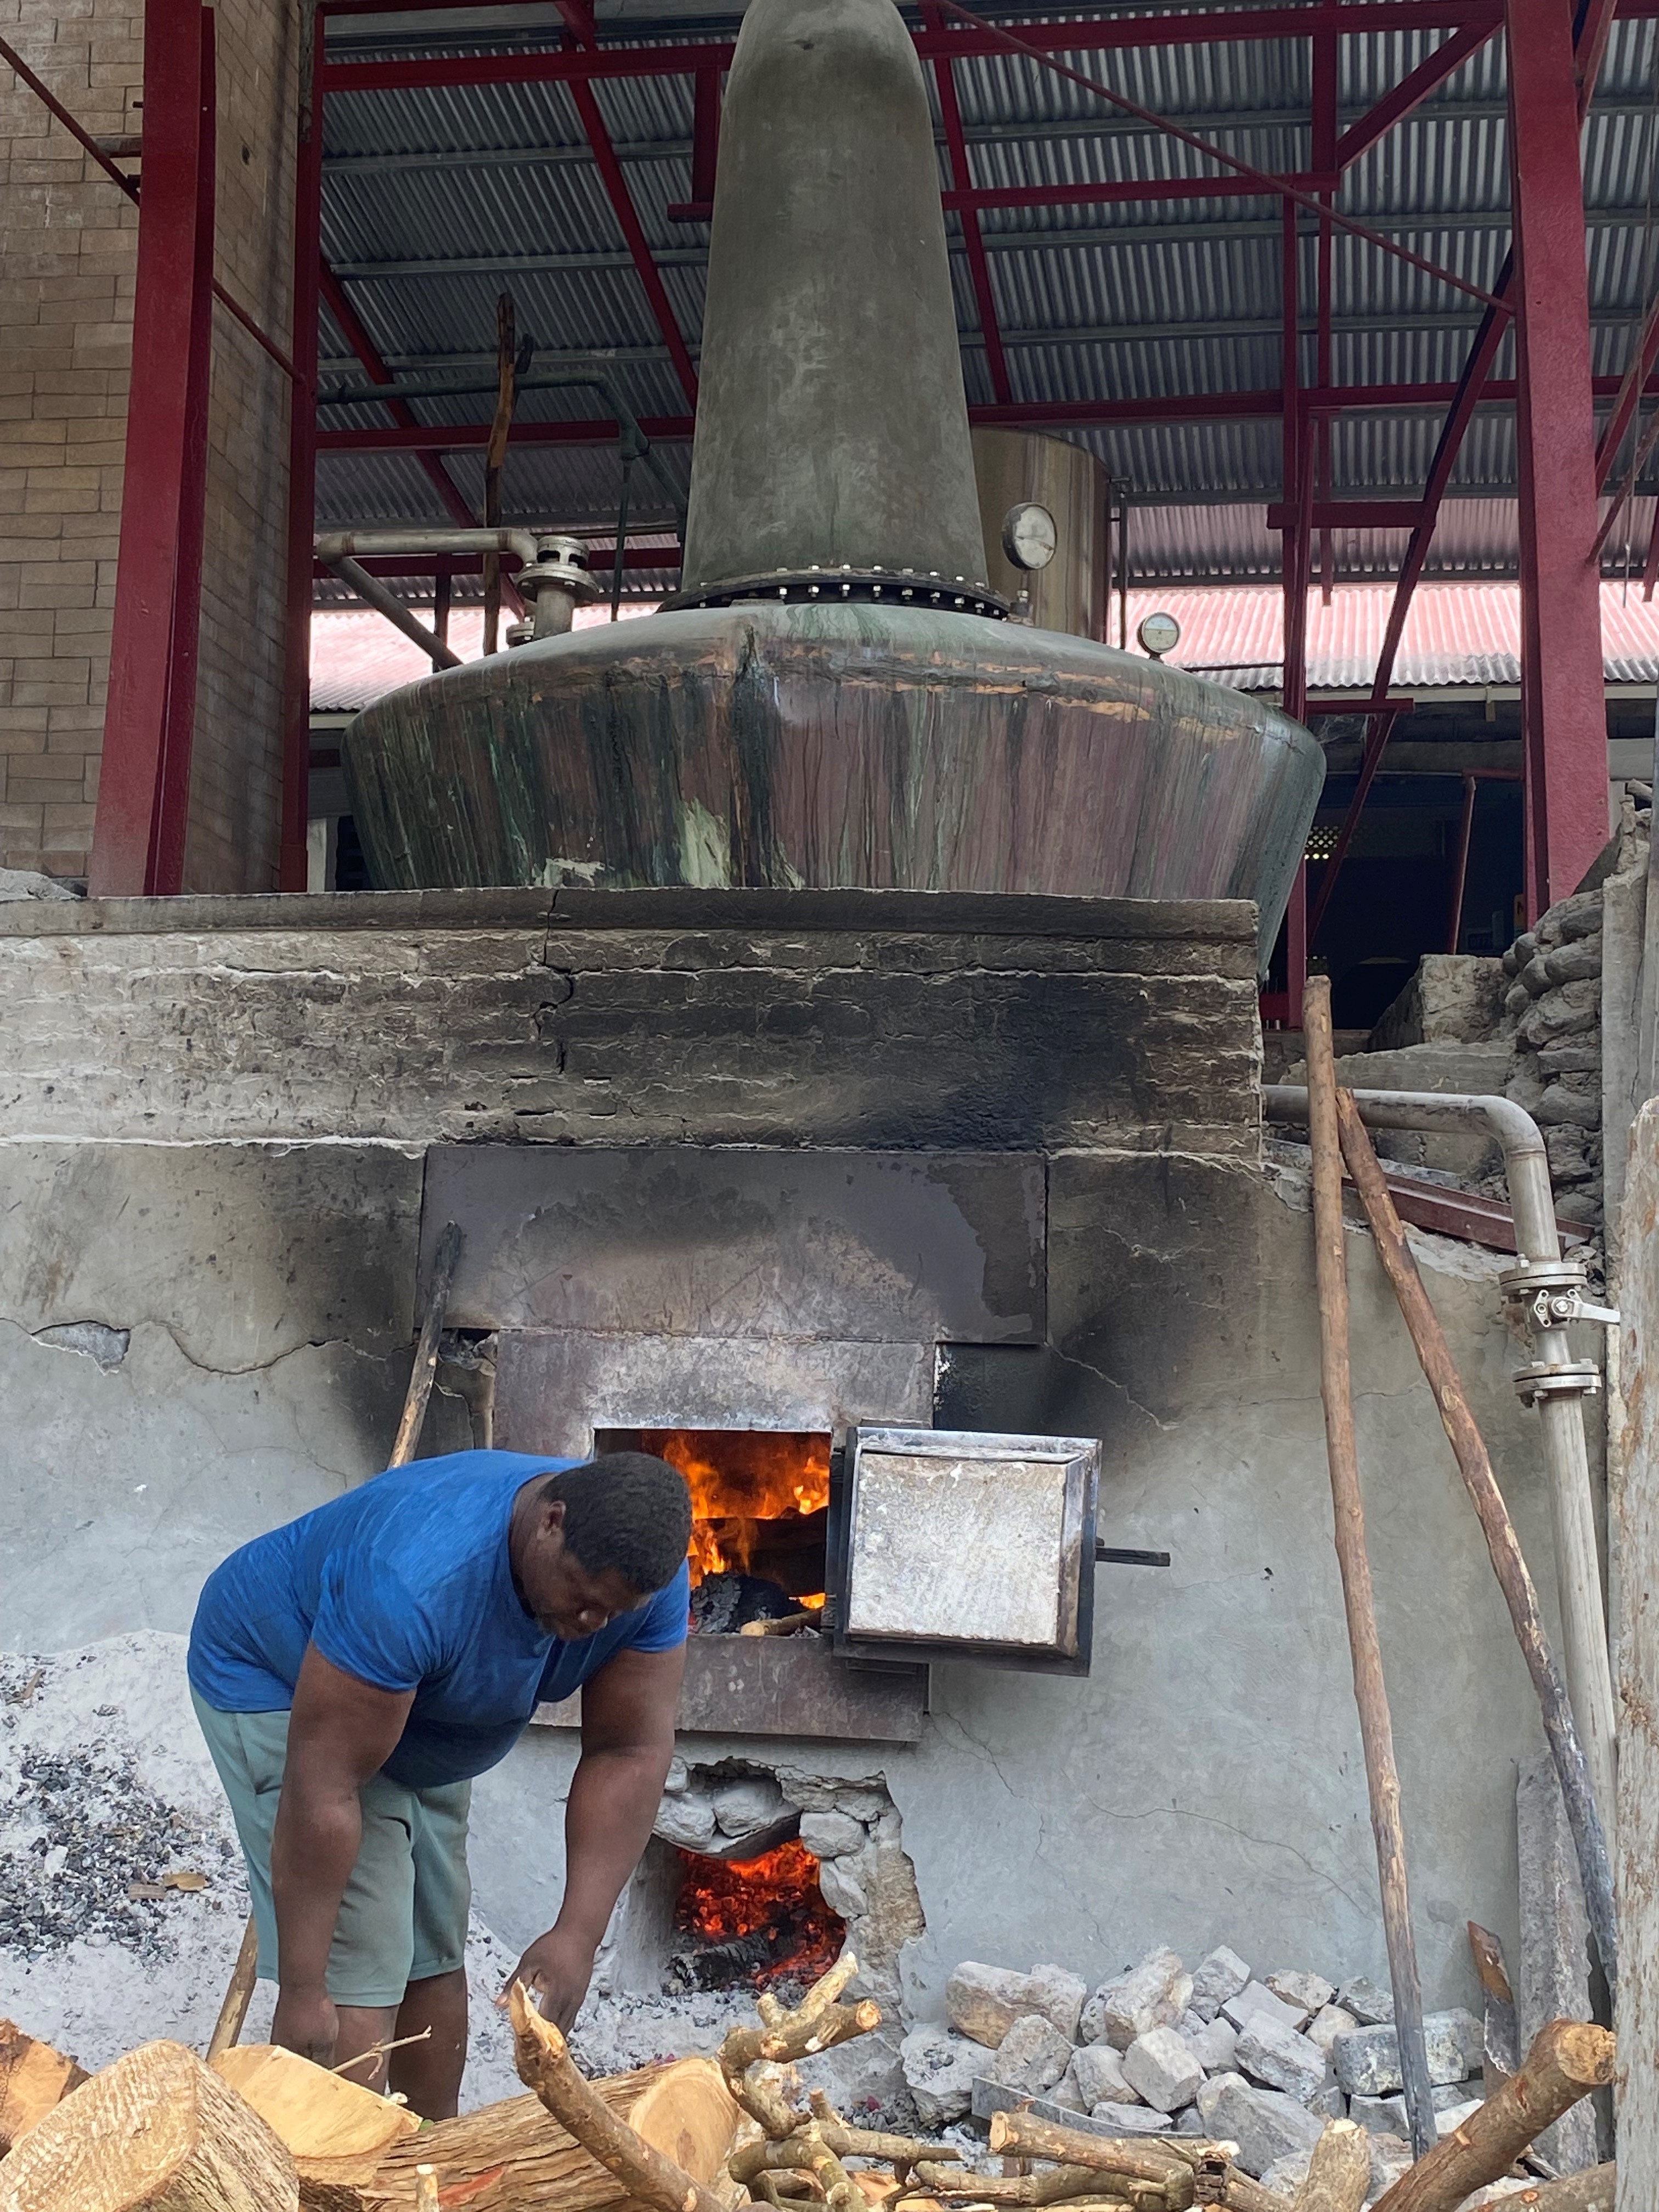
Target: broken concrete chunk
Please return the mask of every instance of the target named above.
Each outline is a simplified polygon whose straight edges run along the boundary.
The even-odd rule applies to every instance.
[[[1165,1948],[1152,1952],[1139,1965],[1097,1992],[1101,2006],[1100,2020],[1104,2039],[1122,2052],[1138,2038],[1156,2027],[1173,2027],[1188,2006],[1193,1992],[1193,1978],[1187,1974],[1176,1953]]]
[[[848,1920],[860,1918],[869,1911],[868,1896],[860,1875],[865,1871],[865,1862],[856,1859],[834,1858],[820,1861],[818,1874],[820,1893],[832,1911]]]
[[[900,2063],[923,2127],[938,2129],[965,2116],[970,2109],[973,2081],[984,2063],[983,2047],[968,2039],[930,2026],[907,2033],[900,2046]]]
[[[1310,2039],[1259,2012],[1252,2015],[1237,2036],[1236,2057],[1237,2069],[1264,2086],[1285,2092],[1310,2105],[1331,2079],[1328,2057]]]
[[[1164,2134],[1173,2131],[1173,2116],[1142,2105],[1103,2101],[1091,2108],[1089,2118],[1111,2135]]]
[[[689,1769],[684,1759],[677,1754],[672,1760],[664,1784],[664,1794],[676,1796],[683,1795],[688,1790],[690,1784]]]
[[[1252,1981],[1223,2006],[1223,2014],[1240,2032],[1253,2018],[1266,2017],[1291,2029],[1299,2029],[1308,2015],[1304,2009],[1285,2003],[1260,1982]]]
[[[1087,2110],[1102,2102],[1139,2102],[1139,2093],[1132,2087],[1125,2073],[1121,2055],[1104,2042],[1083,2046],[1073,2054],[1071,2069]]]
[[[1237,2037],[1236,2029],[1224,2017],[1203,2021],[1194,2009],[1184,2014],[1178,2030],[1206,2074],[1233,2070]]]
[[[1223,2005],[1245,1988],[1251,1980],[1251,1969],[1236,1953],[1224,1946],[1212,1950],[1194,1971],[1191,2008],[1204,2021],[1214,2020]]]
[[[1234,2141],[1238,2146],[1237,2162],[1243,2171],[1258,2179],[1277,2160],[1312,2149],[1323,2129],[1324,2119],[1280,2092],[1254,2087],[1238,2073],[1226,2073],[1209,2079],[1198,2093],[1197,2107],[1209,2136]]]
[[[1073,2053],[1070,2039],[1042,2014],[1028,2014],[1017,2018],[1009,2027],[989,2064],[982,2069],[986,2078],[1023,2094],[1039,2094],[1055,2085],[1066,2072]]]
[[[756,1832],[775,1822],[784,1810],[783,1793],[772,1777],[755,1777],[727,1784],[715,1793],[713,1802],[715,1823],[723,1834],[736,1838]]]
[[[1070,2043],[1076,2033],[1086,1987],[1079,1978],[1054,1966],[1039,1966],[1028,1974],[969,1960],[960,1963],[946,1984],[945,2007],[952,2027],[988,2048],[997,2049],[1016,2019],[1035,2014],[1047,2019]]]
[[[838,1811],[823,1811],[803,1814],[799,1837],[804,1847],[820,1861],[855,1853],[862,1849],[867,1838],[863,1824]]]
[[[715,1820],[713,1806],[704,1798],[690,1795],[665,1798],[659,1806],[653,1832],[665,1841],[688,1850],[699,1850],[714,1837]]]
[[[1192,2103],[1204,2080],[1204,2071],[1189,2048],[1172,2027],[1156,2027],[1137,2038],[1122,2057],[1123,2073],[1136,2093],[1149,2106],[1169,2115]]]
[[[1318,2012],[1335,1994],[1333,1985],[1315,1973],[1294,1971],[1280,1971],[1268,1976],[1267,1981],[1268,1990],[1287,2005],[1303,2009],[1304,2019]]]
[[[1340,1991],[1338,2002],[1362,2026],[1393,2021],[1395,2014],[1394,1999],[1389,1990],[1365,1978],[1358,1978],[1346,1984]]]
[[[1362,2027],[1335,2037],[1330,2051],[1338,2081],[1348,2095],[1382,2096],[1400,2090],[1403,2083],[1397,2035],[1392,2024]],[[1480,2027],[1466,2011],[1459,2010],[1425,2015],[1424,2027],[1431,2083],[1450,2084],[1463,2081],[1480,2066],[1482,2040]]]
[[[1328,2055],[1335,2036],[1359,2025],[1355,2016],[1340,2005],[1328,2002],[1306,2026],[1303,2033]]]

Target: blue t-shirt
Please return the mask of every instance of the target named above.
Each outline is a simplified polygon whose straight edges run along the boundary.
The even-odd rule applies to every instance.
[[[403,1735],[381,1771],[401,1785],[419,1790],[472,1778],[501,1761],[526,1725],[538,1703],[567,1698],[623,1649],[653,1652],[677,1648],[687,1637],[690,1583],[686,1566],[641,1608],[616,1617],[593,1636],[568,1643],[544,1633],[519,1598],[510,1568],[507,1533],[514,1498],[526,1480],[580,1463],[522,1454],[476,1450],[416,1462],[385,1474],[234,1552],[205,1583],[188,1645],[188,1677],[200,1698],[222,1712],[288,1710],[307,1642],[341,1670],[383,1690],[416,1692]]]

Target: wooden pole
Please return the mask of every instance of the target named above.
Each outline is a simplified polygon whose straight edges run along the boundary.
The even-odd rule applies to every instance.
[[[1321,1332],[1321,1374],[1337,1556],[1343,1591],[1370,1808],[1405,2099],[1414,2154],[1421,2160],[1437,2141],[1410,1908],[1401,1801],[1367,1549],[1352,1413],[1349,1347],[1349,1316],[1341,1194],[1341,1165],[1328,977],[1314,975],[1306,981],[1303,1024],[1307,1058],[1317,1292]]]
[[[421,1434],[434,1377],[444,1319],[462,1244],[462,1232],[454,1222],[447,1224],[439,1239],[414,1362],[388,1468],[404,1466],[411,1459]],[[258,1941],[256,1923],[251,1913],[245,1927],[238,1956],[206,2051],[209,2062],[239,2042],[257,1978]]]
[[[514,301],[511,294],[504,291],[497,301],[497,336],[498,394],[485,456],[483,518],[486,527],[498,527],[501,522],[502,475],[515,401],[516,339]],[[488,554],[483,558],[483,652],[489,656],[497,651],[501,597],[501,563],[498,555]]]
[[[1517,2155],[1583,2096],[1612,2080],[1614,2064],[1614,2039],[1607,2031],[1590,2024],[1558,2020],[1540,2031],[1515,2079],[1486,2102],[1379,2198],[1373,2212],[1454,2212],[1468,2195],[1506,2174]]]
[[[1478,1518],[1536,1693],[1572,1833],[1590,1928],[1610,1993],[1617,1995],[1617,1955],[1612,1879],[1607,1849],[1569,1698],[1543,1624],[1534,1586],[1447,1344],[1352,1096],[1341,1091],[1336,1099],[1342,1153],[1370,1225],[1379,1257],[1389,1278]]]

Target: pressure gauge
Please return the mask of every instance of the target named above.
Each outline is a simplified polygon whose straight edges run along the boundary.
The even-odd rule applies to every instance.
[[[1156,660],[1174,650],[1179,642],[1181,632],[1179,624],[1172,616],[1164,611],[1154,611],[1146,616],[1138,625],[1136,635],[1139,641],[1148,655]]]
[[[1039,503],[1022,502],[1011,507],[1003,519],[1000,544],[1010,562],[1024,571],[1042,570],[1054,559],[1057,543],[1056,526],[1052,514]]]

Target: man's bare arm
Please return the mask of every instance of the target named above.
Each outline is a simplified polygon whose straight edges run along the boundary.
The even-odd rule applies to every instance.
[[[674,1724],[684,1664],[684,1645],[661,1653],[621,1650],[582,1687],[582,1753],[572,1781],[566,1817],[567,1866],[564,1893],[556,1925],[527,1949],[515,1972],[540,1997],[543,2012],[567,2032],[586,1992],[598,1947],[617,1900],[650,1838],[674,1747]]]
[[[383,1765],[401,1736],[415,1692],[389,1692],[364,1683],[335,1667],[313,1646],[307,1646],[300,1671],[290,1717],[284,1777],[272,1840],[271,1877],[278,1936],[279,1993],[272,2040],[326,2063],[332,2058],[335,2012],[325,1991],[325,1975],[339,1907],[362,1839],[359,1788]]]

